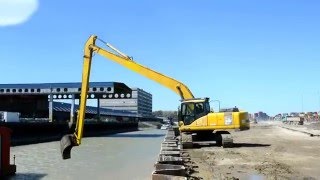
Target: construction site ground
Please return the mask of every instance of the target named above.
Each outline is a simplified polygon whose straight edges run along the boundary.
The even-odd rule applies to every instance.
[[[196,148],[186,150],[190,156],[194,166],[194,170],[193,177],[201,177],[201,179],[289,179],[320,179],[320,137],[316,136],[312,137],[304,133],[293,131],[280,127],[282,124],[274,122],[263,122],[251,125],[251,129],[247,131],[232,132],[234,139],[235,147],[226,149],[212,145],[203,144]],[[320,127],[318,123],[313,125],[304,125],[310,129],[313,127]]]

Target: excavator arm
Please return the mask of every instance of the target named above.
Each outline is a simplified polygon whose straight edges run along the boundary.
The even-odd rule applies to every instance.
[[[152,80],[157,82],[162,85],[170,89],[180,95],[181,99],[190,99],[195,97],[193,95],[186,85],[170,77],[164,75],[160,73],[141,65],[134,61],[128,56],[116,49],[112,46],[109,44],[105,44],[113,50],[117,52],[119,55],[116,54],[101,48],[101,47],[97,46],[93,44],[88,48],[90,48],[95,52],[101,55],[106,58],[111,60],[131,70]],[[89,37],[95,39],[98,37],[94,36]]]
[[[108,47],[114,51],[114,52],[109,51],[100,47],[96,45],[97,36],[93,35],[87,40],[85,45],[84,52],[84,57],[82,79],[82,83],[80,99],[80,108],[78,112],[76,128],[74,134],[68,134],[63,137],[60,142],[62,157],[63,159],[67,159],[71,158],[71,151],[72,147],[80,145],[83,134],[84,121],[86,109],[86,105],[88,90],[92,58],[94,52],[121,65],[131,70],[152,80],[157,82],[166,87],[170,89],[179,95],[180,95],[181,99],[191,99],[195,97],[193,95],[186,85],[174,79],[155,71],[137,63],[131,58],[115,48],[111,44],[105,43]]]

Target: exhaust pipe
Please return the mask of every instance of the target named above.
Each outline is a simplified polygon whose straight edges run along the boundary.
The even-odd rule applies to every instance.
[[[71,149],[75,146],[77,146],[76,139],[75,135],[73,134],[68,134],[63,136],[60,142],[60,147],[62,158],[62,159],[66,160],[64,159],[70,159],[71,157]]]

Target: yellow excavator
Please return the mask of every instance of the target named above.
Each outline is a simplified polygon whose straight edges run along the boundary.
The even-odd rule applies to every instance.
[[[71,158],[71,151],[72,147],[80,145],[83,134],[84,121],[85,117],[88,89],[92,58],[95,53],[99,54],[104,57],[113,61],[129,69],[154,81],[155,81],[177,93],[181,98],[181,105],[178,112],[178,121],[182,144],[185,148],[192,147],[194,141],[215,140],[217,144],[226,147],[232,147],[233,143],[233,139],[228,130],[246,130],[250,129],[248,113],[240,111],[236,108],[227,109],[222,112],[211,112],[209,98],[195,98],[187,86],[180,82],[172,78],[155,71],[137,63],[133,59],[112,46],[112,45],[101,40],[94,35],[91,35],[87,41],[84,48],[84,56],[80,102],[80,107],[77,118],[76,127],[74,134],[68,134],[62,137],[60,142],[61,148],[62,158],[67,159]],[[107,46],[110,50],[103,49],[96,44],[97,39]]]

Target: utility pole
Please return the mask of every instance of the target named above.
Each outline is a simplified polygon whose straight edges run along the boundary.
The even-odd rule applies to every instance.
[[[304,104],[303,93],[301,96],[301,104],[302,112],[304,112]]]
[[[319,89],[317,93],[318,95],[318,112],[320,112],[320,93]]]

